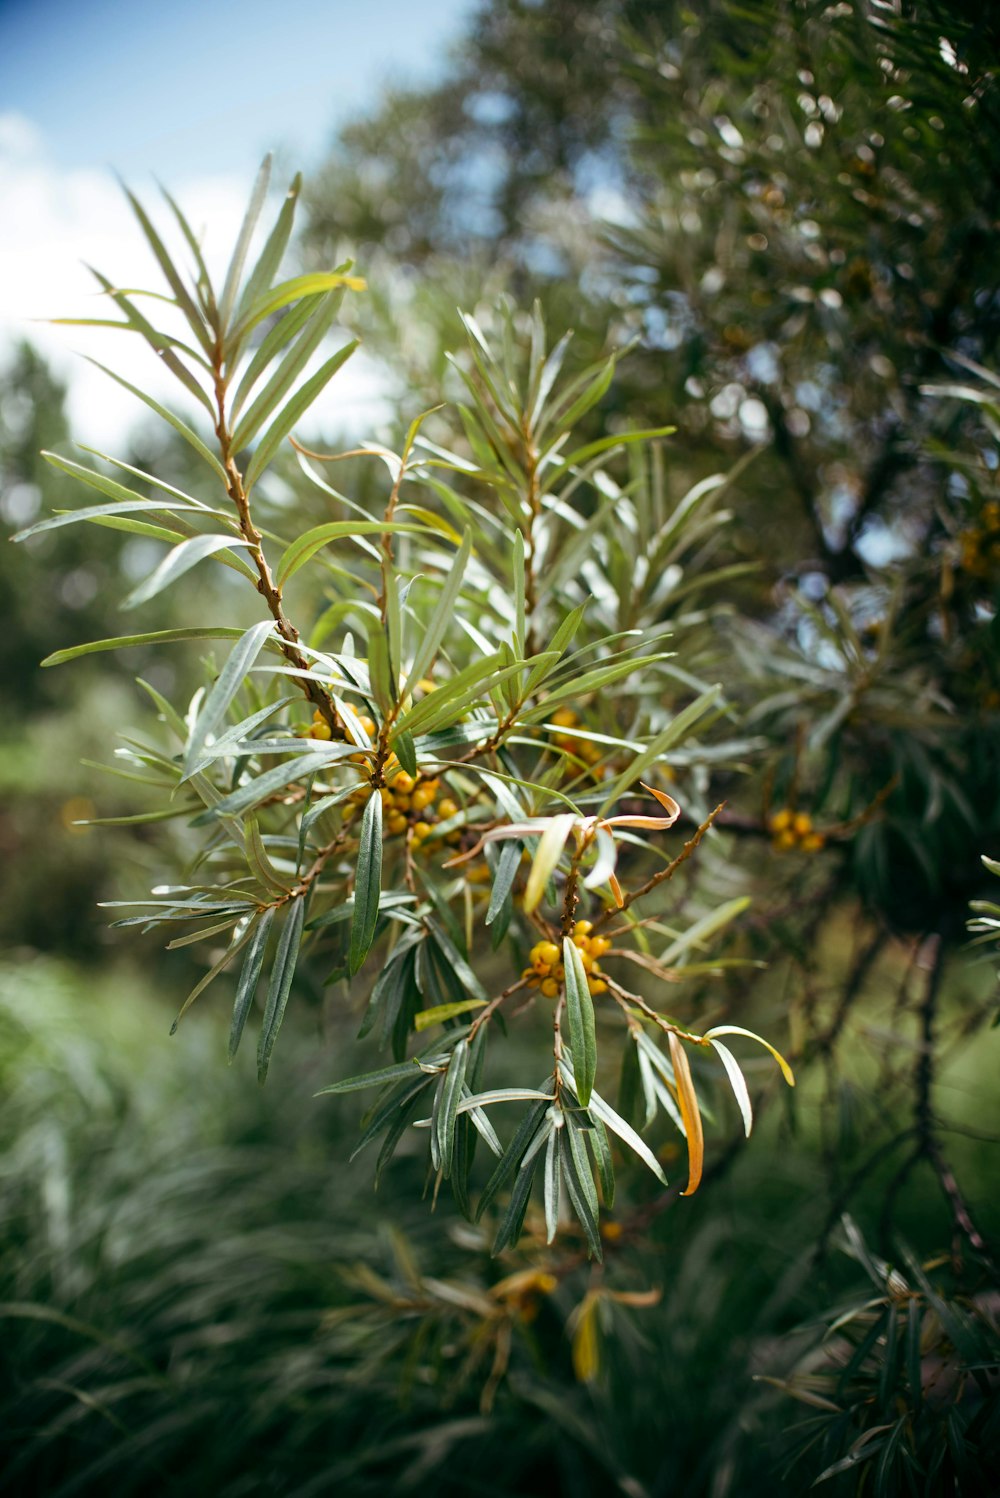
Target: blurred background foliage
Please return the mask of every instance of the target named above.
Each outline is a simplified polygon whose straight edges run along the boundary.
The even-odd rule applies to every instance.
[[[706,841],[680,903],[754,893],[728,950],[762,965],[707,983],[703,1002],[788,1044],[801,1085],[783,1100],[762,1082],[760,1137],[746,1155],[719,1122],[702,1193],[689,1203],[641,1181],[608,1231],[605,1275],[545,1251],[537,1224],[525,1250],[494,1263],[475,1229],[423,1204],[417,1153],[400,1158],[391,1206],[371,1194],[367,1169],[344,1165],[348,1105],[307,1102],[328,1076],[341,1022],[324,1005],[299,1025],[286,1075],[262,1095],[222,1064],[225,1017],[205,1011],[168,1044],[161,988],[176,992],[185,955],[107,939],[93,901],[142,891],[151,869],[142,830],[79,830],[76,819],[134,810],[120,784],[75,761],[101,758],[110,725],[136,729],[135,673],[169,694],[198,670],[183,654],[112,656],[40,673],[34,662],[60,645],[122,632],[117,602],[150,562],[142,539],[63,529],[0,557],[4,591],[0,936],[16,955],[0,979],[3,1476],[11,1492],[171,1491],[182,1483],[225,1494],[363,1492],[799,1494],[825,1473],[822,1492],[986,1494],[1000,1458],[995,1191],[996,972],[965,940],[970,899],[992,896],[979,855],[1000,856],[1000,548],[997,230],[1000,219],[1000,27],[989,6],[915,4],[493,0],[482,7],[438,87],[394,95],[343,132],[312,186],[301,263],[325,267],[353,254],[372,288],[352,309],[400,417],[457,394],[444,354],[460,342],[459,305],[492,330],[498,294],[541,301],[553,338],[572,326],[579,365],[628,346],[591,434],[675,423],[656,460],[670,494],[746,458],[724,499],[732,518],[687,567],[732,569],[696,637],[758,746],[742,775],[677,768],[681,802],[727,801],[715,846]],[[10,530],[77,499],[37,452],[67,441],[60,386],[27,345],[0,372],[1,506]],[[140,427],[125,458],[184,484],[185,453]],[[368,466],[340,469],[337,482],[365,503]],[[462,445],[445,409],[435,440]]]

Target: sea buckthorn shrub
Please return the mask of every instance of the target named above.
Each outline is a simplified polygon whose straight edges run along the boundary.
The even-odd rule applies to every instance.
[[[298,973],[307,967],[388,1054],[380,1067],[330,1084],[326,1092],[373,1090],[360,1145],[376,1145],[379,1177],[404,1136],[423,1130],[435,1192],[446,1181],[466,1214],[496,1218],[495,1249],[517,1242],[537,1182],[548,1242],[572,1218],[590,1254],[602,1254],[601,1210],[614,1205],[616,1154],[634,1157],[665,1187],[664,1166],[641,1132],[661,1111],[686,1141],[688,1195],[702,1179],[704,1089],[728,1087],[750,1132],[751,1096],[729,1037],[766,1045],[791,1083],[787,1063],[751,1030],[720,1022],[700,1032],[676,1020],[685,973],[712,969],[712,947],[745,900],[670,916],[671,878],[712,830],[709,765],[736,765],[746,745],[728,734],[724,691],[703,675],[705,605],[714,580],[698,561],[724,519],[722,474],[671,501],[660,452],[669,427],[577,435],[615,379],[616,355],[571,372],[569,334],[550,347],[541,312],[497,306],[488,332],[466,314],[467,346],[451,359],[459,394],[452,422],[431,411],[411,422],[397,450],[371,442],[346,454],[316,452],[294,441],[301,419],[357,347],[352,339],[315,365],[343,300],[366,290],[351,264],[278,281],[300,186],[297,178],[259,247],[255,235],[269,183],[264,164],[223,285],[214,285],[184,213],[168,197],[190,278],[141,204],[128,196],[167,286],[154,301],[97,277],[107,299],[183,387],[190,418],[129,387],[190,446],[201,475],[189,492],[105,454],[48,459],[99,496],[91,507],[43,519],[25,535],[88,521],[164,543],[164,556],[125,602],[144,608],[196,566],[227,566],[255,590],[260,618],[248,628],[201,623],[70,646],[46,662],[135,645],[212,641],[220,651],[191,701],[177,705],[146,681],[159,738],[128,741],[118,768],[154,787],[160,805],[129,820],[185,825],[197,851],[118,924],[160,928],[178,945],[204,951],[206,971],[181,1006],[178,1020],[208,987],[232,1004],[229,1059],[256,1026],[258,1079],[265,1080]],[[491,1058],[521,1018],[544,1038],[517,1086],[491,1083]],[[329,477],[341,457],[381,464],[384,481],[377,510],[340,491]],[[297,452],[296,492],[320,497],[328,519],[299,530],[287,499],[289,438]],[[624,1056],[624,1103],[607,1099]]]

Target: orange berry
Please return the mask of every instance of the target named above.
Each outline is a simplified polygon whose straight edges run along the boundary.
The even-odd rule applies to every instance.
[[[560,985],[554,978],[548,977],[541,982],[541,991],[544,996],[548,998],[556,998],[560,991]]]
[[[825,838],[820,833],[812,832],[803,837],[800,844],[802,851],[810,853],[820,851],[825,844]]]
[[[793,825],[796,833],[802,838],[812,832],[813,825],[811,817],[806,813],[800,813],[795,816]]]

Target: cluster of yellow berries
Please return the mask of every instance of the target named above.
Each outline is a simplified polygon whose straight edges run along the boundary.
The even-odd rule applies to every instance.
[[[536,943],[529,953],[530,965],[523,970],[522,975],[529,987],[538,988],[546,998],[556,998],[562,989],[565,977],[561,948],[551,941],[545,940]],[[591,921],[581,920],[575,923],[571,939],[579,951],[591,994],[598,994],[607,991],[607,985],[602,976],[598,959],[613,948],[609,937],[591,935],[593,928]]]
[[[773,845],[777,850],[786,851],[794,849],[809,853],[819,851],[825,844],[825,839],[822,833],[815,831],[811,817],[806,813],[794,813],[790,808],[784,808],[773,814],[768,821]]]
[[[579,738],[571,734],[558,733],[553,736],[553,741],[556,746],[574,755],[588,765],[593,766],[602,759],[603,753],[599,745],[590,740]],[[550,721],[560,729],[577,727],[580,723],[577,714],[569,707],[561,707],[553,713]]]
[[[431,832],[432,821],[446,821],[458,813],[459,805],[449,797],[442,798],[435,806],[441,787],[440,777],[415,777],[400,768],[396,754],[389,754],[385,767],[390,779],[388,785],[381,787],[379,792],[383,805],[384,828],[387,836],[402,836],[412,827],[411,846],[415,852]],[[352,793],[344,813],[349,817],[370,797],[370,785],[363,780]],[[318,710],[308,732],[310,737],[327,740],[331,737],[330,727]],[[376,738],[377,725],[368,715],[359,715],[358,721],[370,739]],[[364,766],[368,763],[366,754],[349,755],[349,762]],[[457,830],[447,836],[449,842],[457,841],[460,835]]]
[[[961,536],[961,568],[971,576],[980,579],[987,579],[1000,569],[1000,502],[990,501],[983,506],[978,525],[963,532]]]

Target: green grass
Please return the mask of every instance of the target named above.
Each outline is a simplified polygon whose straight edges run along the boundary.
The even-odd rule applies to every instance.
[[[168,1039],[170,1013],[137,970],[80,972],[47,959],[0,970],[0,1315],[0,1485],[3,1491],[63,1495],[198,1494],[470,1494],[589,1498],[608,1493],[795,1494],[775,1477],[770,1444],[802,1411],[752,1379],[752,1373],[787,1369],[802,1341],[787,1334],[856,1274],[835,1259],[817,1280],[808,1249],[825,1211],[808,1117],[797,1139],[775,1111],[731,1174],[659,1216],[643,1246],[611,1253],[604,1282],[583,1265],[568,1272],[531,1321],[501,1315],[489,1289],[527,1259],[489,1260],[485,1235],[424,1200],[421,1142],[400,1157],[381,1196],[372,1193],[370,1160],[348,1164],[358,1099],[313,1100],[311,1093],[336,1072],[337,1030],[320,1040],[301,1015],[285,1030],[280,1068],[262,1092],[252,1079],[252,1055],[225,1068],[225,1016],[205,1007]],[[617,1290],[659,1289],[660,1304],[644,1310],[603,1302],[598,1378],[585,1385],[575,1379],[566,1322],[588,1288],[603,1283]],[[506,1331],[511,1332],[509,1367],[486,1414],[481,1399]]]

